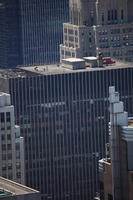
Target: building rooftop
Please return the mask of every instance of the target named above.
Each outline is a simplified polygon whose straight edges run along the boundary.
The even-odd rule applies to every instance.
[[[84,60],[79,58],[65,58],[67,59],[63,59],[64,62],[64,60],[72,63],[75,62],[84,62]]]
[[[22,77],[20,78],[28,77],[36,75],[47,75],[56,74],[73,73],[89,71],[103,71],[109,69],[128,68],[133,68],[133,63],[116,62],[115,64],[101,67],[94,67],[94,68],[86,66],[85,69],[77,69],[75,70],[57,65],[56,64],[48,65],[33,66],[19,67],[15,69],[0,69],[0,77],[7,79],[8,78],[17,78]],[[69,59],[69,62],[72,62],[72,60],[78,60],[76,59]]]
[[[37,191],[32,189],[17,183],[10,180],[6,179],[2,177],[0,177],[0,198],[3,197],[1,198],[9,196],[24,195],[29,194],[40,193]]]
[[[85,60],[97,60],[97,57],[92,56],[90,57],[84,57]]]

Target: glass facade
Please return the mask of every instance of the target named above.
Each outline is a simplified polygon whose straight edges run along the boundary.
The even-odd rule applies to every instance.
[[[63,34],[62,32],[63,28],[62,23],[68,21],[69,15],[69,0],[24,0],[13,0],[12,2],[9,0],[0,0],[0,49],[1,47],[0,56],[0,66],[5,67],[15,67],[20,64],[25,65],[37,65],[49,63],[59,63],[59,46],[62,42]]]
[[[0,0],[0,67],[10,67],[18,65],[20,63],[19,56],[19,49],[20,51],[19,45],[19,41],[18,37],[19,33],[19,24],[18,1],[16,0],[12,0],[12,2],[9,0]]]
[[[27,77],[22,77],[12,78],[7,82],[11,96],[11,100],[15,107],[15,113],[16,123],[20,125],[21,129],[21,132],[25,139],[26,178],[26,182],[28,186],[41,190],[42,196],[44,200],[52,199],[63,200],[65,199],[70,200],[92,200],[98,190],[98,160],[105,156],[105,145],[108,141],[108,123],[109,119],[108,104],[108,87],[112,85],[116,85],[116,90],[120,92],[122,101],[124,102],[126,109],[129,113],[133,113],[133,92],[132,88],[133,82],[133,68],[129,68],[97,70],[97,71],[84,71],[73,73],[44,75],[34,75],[29,73]]]
[[[47,63],[58,63],[59,61],[59,46],[62,42],[63,35],[62,31],[63,27],[62,23],[68,21],[69,15],[69,0],[20,0],[21,11],[22,33],[22,44],[23,54],[22,52],[23,60],[23,64],[26,65],[37,65]]]

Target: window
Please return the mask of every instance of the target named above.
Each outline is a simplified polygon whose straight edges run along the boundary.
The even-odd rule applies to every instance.
[[[94,19],[92,15],[91,18],[91,27],[94,23]]]
[[[16,143],[16,150],[20,150],[20,144],[18,143]]]
[[[9,126],[8,125],[7,130],[11,130],[11,127]]]
[[[113,200],[113,196],[110,194],[108,194],[108,200]]]
[[[79,38],[75,37],[75,42],[78,43],[78,39]]]
[[[2,154],[2,160],[6,160],[6,155],[4,154]]]
[[[11,135],[9,133],[7,136],[7,140],[11,140]]]
[[[67,33],[67,29],[65,27],[64,29],[64,33]]]
[[[71,34],[73,34],[73,29],[68,29],[68,33]]]
[[[6,145],[4,143],[2,146],[2,150],[6,150]]]
[[[9,122],[10,122],[10,112],[7,112],[6,115],[6,121]]]
[[[102,24],[104,24],[104,13],[102,13]]]
[[[12,148],[11,144],[8,144],[8,150],[11,150]]]
[[[64,39],[67,41],[67,35],[65,35]]]
[[[124,12],[122,8],[121,13],[121,20],[125,19],[124,18]]]
[[[12,154],[8,154],[8,159],[11,160],[12,158]]]
[[[7,167],[6,169],[6,166],[3,166],[2,169],[2,171],[6,171]]]
[[[20,159],[20,152],[16,152],[16,158],[19,159]]]
[[[114,13],[112,9],[111,14],[112,22],[114,19]]]
[[[117,20],[117,10],[115,10],[115,20]]]
[[[75,57],[75,53],[72,53],[72,57]]]
[[[68,51],[66,51],[66,56],[71,56],[71,53]]]
[[[110,10],[108,10],[108,21],[110,21]]]
[[[76,29],[75,31],[75,35],[77,36],[78,35],[78,31]]]
[[[111,34],[120,34],[120,29],[111,29]]]
[[[94,23],[94,11],[92,9],[90,19],[91,25],[95,24]]]
[[[1,123],[5,122],[5,118],[4,113],[0,113],[0,115]]]
[[[21,172],[17,172],[16,174],[17,178],[21,178]]]
[[[8,168],[8,170],[12,170],[12,165],[9,165]]]
[[[16,169],[20,169],[21,168],[20,163],[17,162],[16,165]]]
[[[73,41],[72,42],[74,41],[74,37],[73,36],[69,36],[69,41]]]
[[[5,135],[1,135],[1,140],[5,140]]]
[[[12,179],[13,177],[12,173],[8,174],[8,179]]]

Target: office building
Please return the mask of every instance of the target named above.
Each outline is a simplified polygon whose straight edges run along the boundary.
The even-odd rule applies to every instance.
[[[132,0],[94,0],[90,1],[80,0],[78,1],[74,0],[70,0],[70,23],[64,23],[63,28],[63,43],[60,47],[60,59],[72,57],[77,57],[81,58],[85,56],[97,56],[100,52],[106,57],[113,57],[120,60],[128,61],[132,62],[133,60],[133,16],[132,12],[133,8],[133,4]]]
[[[62,26],[63,22],[67,22],[69,17],[69,0],[35,0],[33,4],[33,0],[20,0],[21,24],[22,23],[21,27],[22,35],[22,55],[23,65],[36,65],[48,63],[59,63],[59,55],[60,57],[59,49],[59,45],[61,44],[63,36],[62,33]]]
[[[103,183],[103,186],[101,192],[101,200],[103,199],[108,200],[108,199],[123,200],[132,200],[133,198],[133,180],[132,182],[133,176],[133,118],[128,118],[128,113],[124,112],[124,108],[123,104],[124,103],[119,100],[119,93],[115,91],[115,87],[110,87],[109,90],[110,112],[110,120],[109,131],[110,137],[109,150],[109,154],[106,158],[99,161],[100,170],[100,174],[101,180],[100,178],[101,186]]]
[[[15,125],[14,112],[14,108],[11,104],[10,99],[10,94],[0,93],[0,153],[0,176],[16,181],[20,183],[25,183],[25,179],[24,152],[24,142],[23,137],[20,137],[20,127]]]
[[[18,1],[16,0],[11,0],[13,1],[7,0],[0,0],[0,67],[9,67],[18,66],[16,65],[20,64],[19,51],[20,51],[19,44],[20,40],[18,39],[19,31],[19,26],[18,7]]]
[[[116,87],[121,93],[121,97],[124,102],[125,106],[129,113],[133,113],[133,92],[132,88],[133,82],[133,64],[114,63],[113,65],[101,67],[96,67],[94,58],[76,59],[72,58],[63,60],[62,66],[51,65],[49,66],[33,66],[20,68],[12,70],[0,70],[0,78],[1,90],[10,93],[11,97],[11,101],[15,108],[15,116],[16,122],[21,128],[21,133],[25,140],[25,155],[26,185],[41,191],[42,196],[44,200],[50,199],[85,200],[92,200],[98,188],[98,161],[105,156],[105,145],[108,141],[108,123],[109,119],[108,104],[108,87],[111,85],[116,85]],[[93,62],[92,67],[87,67],[89,62]]]
[[[62,32],[62,23],[68,21],[69,15],[68,16],[69,10],[69,5],[68,0],[48,0],[50,1],[42,0],[35,0],[34,2],[31,0],[13,0],[12,2],[9,0],[0,0],[0,27],[1,25],[0,32],[0,67],[15,67],[18,65],[37,65],[51,63],[59,63],[59,46],[62,42],[63,35]]]
[[[7,179],[0,177],[0,199],[3,200],[14,200],[12,199],[19,200],[39,200],[41,199],[40,196],[39,192],[37,191],[22,185]]]

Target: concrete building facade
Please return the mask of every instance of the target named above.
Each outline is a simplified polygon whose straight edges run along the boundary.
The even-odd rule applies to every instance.
[[[0,176],[16,181],[23,184],[25,183],[25,174],[24,155],[24,141],[23,137],[20,137],[20,127],[15,125],[14,111],[14,107],[11,105],[10,96],[9,94],[4,93],[0,93]]]
[[[74,1],[70,1],[70,23],[64,23],[63,28],[63,43],[60,47],[60,59],[71,57],[77,57],[81,58],[85,56],[96,56],[100,52],[106,57],[113,57],[117,59],[129,61],[133,61],[133,22],[133,13],[132,15],[133,4],[131,0],[119,0],[115,1],[109,0],[86,1],[84,0],[76,1],[72,0]]]
[[[100,171],[99,169],[101,180],[100,178],[101,186],[103,183],[103,186],[101,192],[101,200],[103,199],[108,200],[108,199],[123,200],[129,200],[133,199],[133,194],[132,192],[133,188],[133,184],[132,180],[133,176],[133,155],[132,151],[133,147],[133,118],[128,118],[128,113],[124,111],[123,103],[119,99],[119,93],[115,91],[115,87],[110,87],[109,90],[110,112],[110,117],[109,132],[110,136],[109,151],[110,156],[104,159],[99,161]]]

